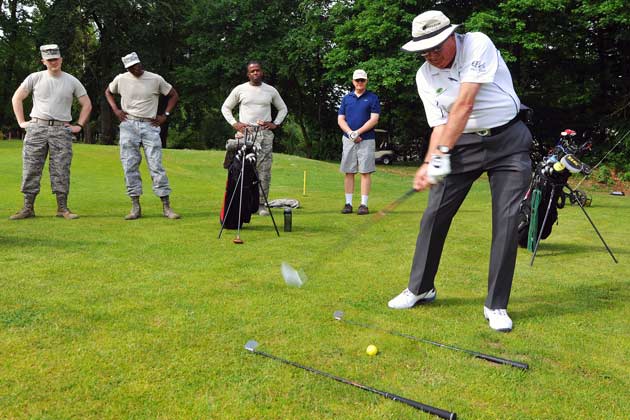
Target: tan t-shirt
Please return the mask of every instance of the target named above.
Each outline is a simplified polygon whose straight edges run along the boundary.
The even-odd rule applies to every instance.
[[[71,109],[74,96],[78,98],[87,94],[86,90],[79,80],[67,73],[62,72],[57,76],[53,76],[46,70],[30,74],[21,84],[21,88],[28,92],[33,94],[33,107],[30,114],[30,118],[37,118],[47,120],[55,120],[68,122],[72,120]]]
[[[288,112],[287,107],[277,90],[273,87],[263,82],[260,86],[251,85],[248,81],[234,88],[225,101],[221,109],[223,116],[232,126],[236,121],[233,115],[233,109],[239,104],[239,121],[246,124],[255,125],[258,120],[267,121],[271,121],[271,103],[278,111],[274,124],[278,125],[282,123]]]
[[[121,98],[121,107],[124,112],[133,116],[141,118],[156,118],[159,99],[159,94],[168,95],[172,88],[172,85],[165,81],[163,77],[157,74],[145,71],[138,79],[129,72],[118,75],[109,85],[110,92],[114,94],[120,94]]]

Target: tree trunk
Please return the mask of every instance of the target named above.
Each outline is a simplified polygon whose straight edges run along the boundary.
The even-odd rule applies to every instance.
[[[15,75],[14,76],[17,48],[16,44],[18,36],[18,23],[17,10],[18,0],[9,0],[7,5],[9,9],[9,14],[10,16],[5,28],[0,28],[0,29],[7,34],[8,54],[2,58],[5,64],[3,75],[4,82],[0,88],[0,97],[4,98],[8,98],[12,97],[12,92],[15,87],[13,87]],[[8,115],[4,115],[4,107],[0,107],[0,121],[5,121],[13,119]],[[0,2],[0,7],[2,6],[2,2]]]

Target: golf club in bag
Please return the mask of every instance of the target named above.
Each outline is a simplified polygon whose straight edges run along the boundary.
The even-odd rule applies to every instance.
[[[382,396],[389,399],[400,402],[425,412],[439,417],[445,419],[456,420],[456,413],[451,412],[412,400],[384,391],[379,390],[341,377],[290,361],[268,353],[257,350],[259,343],[254,340],[250,340],[245,344],[244,348],[252,353],[266,357],[280,362],[295,367],[323,376],[327,377],[336,381],[362,389]]]
[[[585,193],[571,188],[566,184],[570,176],[575,173],[589,174],[592,170],[589,166],[580,161],[579,156],[592,147],[589,141],[579,146],[574,143],[575,131],[568,129],[562,132],[560,140],[551,152],[536,163],[529,188],[520,206],[518,230],[518,242],[520,247],[526,248],[534,254],[529,265],[533,265],[540,241],[547,238],[551,233],[552,228],[558,217],[558,209],[563,209],[567,196],[571,203],[578,204],[616,264],[616,259],[584,208],[589,202],[588,198]]]
[[[243,224],[250,222],[252,213],[257,211],[259,204],[259,187],[260,181],[256,170],[257,156],[259,145],[254,143],[260,127],[256,126],[251,128],[246,128],[242,139],[229,140],[226,146],[227,150],[224,165],[228,171],[228,175],[225,192],[220,215],[221,229],[218,236],[220,238],[224,229],[238,229],[234,243],[240,244],[244,243],[240,238],[240,230]],[[270,215],[276,232],[279,237],[279,232],[273,216],[270,209]],[[264,201],[268,208],[267,198],[263,191]],[[235,211],[237,203],[239,208]]]

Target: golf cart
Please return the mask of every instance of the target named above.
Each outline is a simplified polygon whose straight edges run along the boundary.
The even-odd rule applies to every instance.
[[[395,151],[393,149],[388,131],[381,129],[375,129],[376,135],[376,140],[378,145],[375,154],[375,163],[381,163],[385,165],[389,165],[396,161],[397,159]]]

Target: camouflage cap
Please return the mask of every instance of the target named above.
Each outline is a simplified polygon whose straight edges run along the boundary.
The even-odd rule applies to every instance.
[[[48,44],[46,45],[42,45],[40,48],[40,52],[43,59],[46,60],[58,58],[61,58],[60,52],[59,48],[57,44]]]
[[[131,53],[121,58],[124,65],[126,69],[138,63],[140,63],[140,60],[136,52],[131,52]]]

